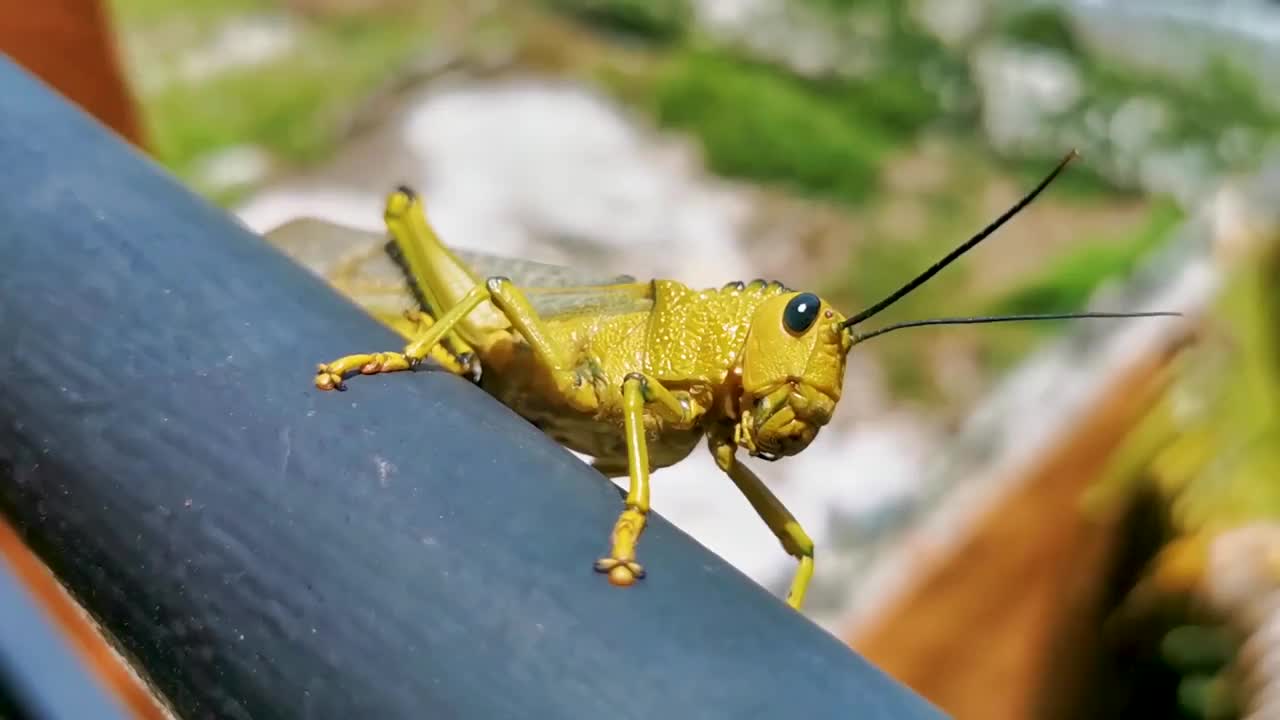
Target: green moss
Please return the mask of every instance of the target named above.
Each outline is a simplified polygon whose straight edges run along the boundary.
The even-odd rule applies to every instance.
[[[350,109],[384,83],[407,58],[423,44],[425,27],[400,21],[366,19],[335,22],[309,28],[299,43],[299,50],[262,65],[229,71],[195,84],[176,83],[145,99],[144,110],[154,152],[161,162],[184,176],[190,173],[196,160],[208,153],[240,144],[261,145],[283,162],[303,164],[323,158],[335,144],[341,120]]]
[[[1083,310],[1092,294],[1105,279],[1130,274],[1146,254],[1159,245],[1183,219],[1183,212],[1171,202],[1163,201],[1154,206],[1145,225],[1130,237],[1122,240],[1108,239],[1085,243],[1039,275],[998,299],[989,308],[990,314],[1004,314],[1070,312]]]
[[[726,176],[784,185],[810,195],[857,204],[869,199],[876,186],[883,159],[937,121],[942,112],[936,96],[921,85],[917,66],[908,62],[888,64],[883,71],[865,79],[805,78],[773,65],[752,61],[736,51],[701,47],[670,56],[648,87],[649,97],[640,101],[649,105],[661,126],[690,133],[700,140],[712,170]],[[625,88],[633,99],[637,95],[635,83]]]
[[[1174,121],[1165,139],[1170,143],[1194,140],[1212,144],[1224,129],[1232,127],[1246,127],[1273,134],[1280,125],[1280,114],[1268,108],[1261,99],[1254,80],[1243,71],[1221,57],[1209,62],[1202,76],[1193,82],[1180,82],[1148,75],[1125,73],[1099,64],[1090,68],[1089,75],[1102,92],[1117,98],[1125,98],[1139,92],[1160,98],[1173,110]]]
[[[551,8],[577,18],[599,29],[625,36],[663,43],[675,41],[683,36],[692,20],[692,11],[689,0],[544,0]]]
[[[1100,161],[1090,159],[1098,157],[1096,153],[1089,153],[1076,160],[1052,184],[1052,194],[1057,199],[1081,202],[1135,199],[1142,197],[1141,189],[1122,185],[1108,176],[1100,166]],[[1056,156],[1050,152],[1053,148],[1045,148],[1043,153],[1033,157],[1000,158],[996,162],[997,166],[1015,178],[1021,186],[1029,189],[1039,183],[1070,148],[1064,146]]]
[[[972,121],[971,117],[956,118],[944,111],[935,88],[923,80],[926,75],[967,83],[963,60],[951,57],[934,39],[913,25],[901,3],[884,0],[860,0],[856,3],[827,0],[805,0],[815,10],[831,13],[833,32],[843,32],[873,59],[868,71],[858,76],[794,73],[778,62],[757,58],[752,52],[686,36],[680,47],[664,55],[653,70],[638,72],[633,68],[598,68],[595,76],[626,102],[649,110],[662,127],[691,134],[701,143],[710,169],[720,175],[782,186],[807,195],[860,205],[874,195],[884,158],[915,139],[922,129]],[[864,11],[856,21],[838,14],[855,6]]]
[[[1136,97],[1155,99],[1168,109],[1168,123],[1152,140],[1153,147],[1175,149],[1196,144],[1213,152],[1223,131],[1229,128],[1251,129],[1259,140],[1278,135],[1280,113],[1265,104],[1253,76],[1223,57],[1210,59],[1202,75],[1189,79],[1161,72],[1131,68],[1085,49],[1072,29],[1069,17],[1062,9],[1043,7],[1007,13],[999,23],[1000,32],[1011,40],[1065,53],[1075,64],[1088,91],[1076,107],[1048,123],[1061,135],[1086,126],[1086,113],[1095,112],[1105,118]],[[1063,178],[1062,188],[1085,196],[1099,191],[1112,192],[1121,189],[1103,173],[1081,168]],[[1036,164],[1049,161],[1067,148],[1046,148],[1028,158]],[[1106,138],[1098,138],[1102,152],[1109,150]],[[1035,174],[1032,169],[1017,172]]]
[[[1007,38],[1024,43],[1061,51],[1073,56],[1080,56],[1080,48],[1068,15],[1063,9],[1055,7],[1034,7],[1014,12],[1002,18],[997,31]]]
[[[923,80],[926,76],[952,83],[960,93],[973,93],[966,60],[945,48],[935,37],[921,28],[911,16],[908,3],[897,0],[801,0],[806,4],[831,15],[833,26],[840,27],[841,17],[848,23],[848,42],[861,44],[874,60],[870,71],[858,78],[837,83],[847,85],[846,101],[858,103],[857,110],[872,122],[903,139],[912,137],[923,127],[949,123],[968,129],[976,117],[966,110],[948,111],[943,108],[936,92]],[[874,32],[866,33],[865,27],[873,24],[879,29]],[[820,88],[829,93],[833,88]]]
[[[277,3],[267,0],[204,0],[192,3],[181,3],[170,0],[108,0],[108,8],[118,25],[132,29],[139,29],[175,21],[197,25],[210,23],[233,16],[255,11],[268,11],[277,9]]]
[[[866,198],[876,183],[879,165],[890,141],[879,128],[863,122],[835,97],[825,95],[781,70],[713,52],[689,52],[670,64],[658,79],[654,100],[655,113],[661,125],[690,132],[702,142],[711,169],[723,175],[760,181],[782,183],[811,194],[850,201]]]

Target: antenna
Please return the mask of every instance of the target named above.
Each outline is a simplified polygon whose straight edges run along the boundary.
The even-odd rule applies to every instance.
[[[987,238],[1029,204],[1060,174],[1071,161],[1079,157],[1078,152],[1073,148],[1035,188],[988,226],[932,266],[888,296],[870,307],[857,313],[841,323],[841,328],[848,328],[881,312],[920,286],[952,262]]]
[[[1015,315],[942,318],[903,322],[891,325],[865,333],[852,332],[854,345],[871,338],[897,330],[913,327],[940,325],[982,324],[991,323],[1064,319],[1110,318],[1163,317],[1181,317],[1183,313],[1171,312],[1142,312],[1124,313],[1102,312],[1085,312],[1081,313]]]

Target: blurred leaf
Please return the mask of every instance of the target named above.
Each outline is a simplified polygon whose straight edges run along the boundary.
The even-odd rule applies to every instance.
[[[1192,675],[1185,678],[1178,686],[1179,703],[1183,710],[1192,717],[1204,720],[1232,720],[1238,717],[1240,710],[1235,694],[1235,690],[1229,680],[1223,677],[1206,675]]]
[[[207,24],[216,20],[253,11],[271,10],[276,9],[277,3],[270,0],[204,0],[194,3],[175,2],[171,0],[108,0],[107,5],[119,24],[132,28],[144,28],[174,21],[194,24],[199,23]]]
[[[1193,672],[1216,673],[1228,664],[1233,658],[1237,649],[1237,642],[1230,632],[1221,627],[1202,625],[1183,625],[1172,629],[1166,633],[1161,642],[1161,654],[1169,664],[1181,671],[1189,673]]]
[[[1080,48],[1070,23],[1070,17],[1063,8],[1048,6],[1035,6],[1031,7],[1017,7],[1002,19],[1000,33],[1014,40],[1046,48],[1063,51],[1071,55],[1079,55]]]
[[[686,32],[693,16],[689,0],[544,0],[552,8],[578,18],[600,29],[657,42],[670,42],[680,39]]]
[[[656,116],[662,125],[692,132],[701,142],[712,170],[724,175],[790,185],[811,194],[854,202],[866,200],[875,186],[878,169],[891,143],[889,136],[844,105],[839,95],[822,93],[783,71],[716,52],[692,51],[679,56],[664,69],[656,88]]]

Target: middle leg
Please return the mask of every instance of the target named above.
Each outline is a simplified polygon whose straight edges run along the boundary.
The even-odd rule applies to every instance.
[[[655,404],[681,424],[690,423],[699,411],[687,400],[682,400],[659,383],[639,373],[629,373],[624,380],[622,390],[629,487],[625,502],[625,508],[616,521],[611,537],[610,555],[597,561],[594,568],[599,572],[608,574],[609,580],[614,585],[627,586],[644,577],[646,571],[636,560],[636,547],[645,527],[650,506],[649,461],[644,414],[647,405]]]

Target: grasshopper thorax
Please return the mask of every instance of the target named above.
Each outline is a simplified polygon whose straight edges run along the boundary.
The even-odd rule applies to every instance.
[[[829,421],[840,397],[847,353],[852,344],[849,334],[842,329],[843,315],[812,293],[788,292],[767,299],[757,307],[752,317],[740,361],[741,381],[740,410],[736,435],[739,445],[755,456],[771,460],[799,453],[812,441],[821,427]]]

